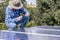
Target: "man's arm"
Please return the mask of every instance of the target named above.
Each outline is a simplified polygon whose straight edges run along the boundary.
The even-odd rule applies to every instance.
[[[27,10],[27,8],[26,10],[23,6],[21,9],[23,14],[26,14],[23,16],[30,16],[30,14]]]
[[[13,13],[10,8],[7,8],[6,11],[6,16],[5,21],[12,22],[17,22],[18,20],[18,18],[11,18],[11,16]]]

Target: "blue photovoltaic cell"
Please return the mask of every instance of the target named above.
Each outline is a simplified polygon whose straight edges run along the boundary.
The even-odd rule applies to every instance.
[[[3,30],[0,31],[0,40],[60,40],[60,28],[56,27],[51,27],[45,26],[47,27],[43,26],[38,26],[40,27],[33,27],[29,28],[21,29],[17,31],[13,31]]]

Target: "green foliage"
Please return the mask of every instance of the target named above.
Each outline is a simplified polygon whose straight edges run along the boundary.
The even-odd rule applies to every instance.
[[[4,22],[5,15],[5,11],[8,4],[8,1],[10,0],[7,0],[6,3],[0,4],[0,22]]]
[[[60,10],[59,10],[55,12],[55,14],[54,18],[58,23],[59,27],[60,25]]]
[[[0,30],[4,30],[8,29],[5,24],[6,23],[0,23]]]
[[[36,25],[37,24],[37,25],[34,26],[40,25],[40,26],[54,26],[54,25],[60,25],[60,12],[59,12],[60,11],[60,1],[59,0],[37,0],[37,8],[29,8],[28,10],[30,11],[31,14],[31,16],[30,16],[30,21],[34,21]],[[58,16],[56,17],[56,16]],[[32,24],[32,23],[31,24]],[[31,26],[32,26],[32,25]]]
[[[37,0],[37,9],[35,10],[34,8],[33,11],[31,12],[33,17],[30,18],[34,19],[35,22],[37,23],[37,25],[45,26],[45,25],[48,25],[49,26],[50,25],[50,26],[54,26],[54,25],[60,25],[59,23],[60,23],[60,18],[59,18],[60,16],[59,15],[60,15],[60,12],[56,12],[57,11],[60,9],[60,6],[59,6],[60,4],[59,3],[60,3],[60,1],[59,0]],[[57,14],[57,17],[56,17]],[[35,17],[35,18],[32,18]],[[35,11],[35,12],[34,12]],[[56,12],[56,13],[55,12]],[[34,14],[33,14],[34,13]],[[35,13],[36,13],[36,14]],[[35,20],[36,19],[36,20]],[[38,21],[38,22],[37,22]]]
[[[37,25],[34,21],[31,21],[27,23],[26,27],[33,27]]]

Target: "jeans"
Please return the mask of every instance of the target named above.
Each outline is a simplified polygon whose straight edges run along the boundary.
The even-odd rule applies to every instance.
[[[20,28],[24,28],[25,27],[27,22],[28,22],[29,18],[30,17],[25,16],[22,18],[23,19],[17,22],[13,23],[10,22],[7,26],[10,27],[8,28],[14,30],[18,24],[21,24]]]

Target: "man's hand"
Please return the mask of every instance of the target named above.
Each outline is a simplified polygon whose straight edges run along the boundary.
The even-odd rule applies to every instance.
[[[30,16],[30,14],[28,13],[26,13],[25,16]]]
[[[20,16],[19,15],[18,20],[21,20],[23,16]]]

